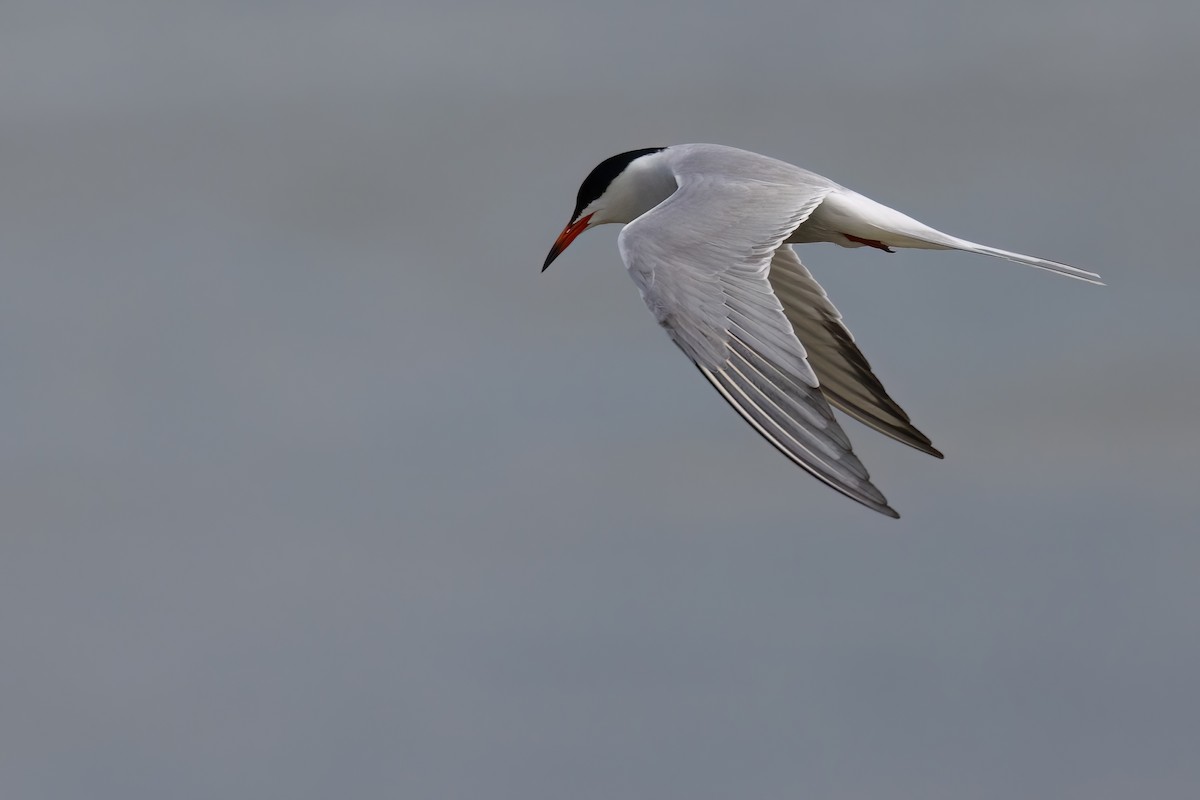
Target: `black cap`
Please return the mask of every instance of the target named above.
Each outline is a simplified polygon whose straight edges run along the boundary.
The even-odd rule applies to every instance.
[[[614,179],[623,172],[632,161],[645,155],[661,151],[664,147],[652,147],[625,152],[611,157],[598,164],[582,182],[577,195],[577,204],[571,218],[573,220],[577,218],[587,206],[604,194]]]

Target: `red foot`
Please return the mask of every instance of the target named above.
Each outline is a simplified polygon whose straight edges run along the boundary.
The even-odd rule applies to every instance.
[[[891,253],[896,252],[879,240],[872,240],[859,237],[849,234],[842,234],[848,239],[852,241]]]

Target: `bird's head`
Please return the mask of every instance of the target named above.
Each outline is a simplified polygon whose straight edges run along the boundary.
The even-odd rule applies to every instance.
[[[618,154],[603,161],[590,172],[579,188],[576,205],[570,220],[554,243],[543,265],[543,271],[585,230],[605,223],[627,223],[659,203],[675,189],[674,179],[666,169],[656,169],[654,155],[665,149],[658,147],[641,149]],[[669,189],[664,185],[669,181]]]

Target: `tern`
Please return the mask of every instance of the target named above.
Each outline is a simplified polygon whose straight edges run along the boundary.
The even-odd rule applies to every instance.
[[[624,224],[617,241],[621,257],[656,320],[719,393],[761,436],[796,464],[837,491],[884,515],[900,517],[873,483],[831,410],[832,406],[885,435],[938,458],[944,457],[883,388],[835,307],[789,245],[825,241],[851,248],[957,250],[998,257],[1099,285],[1099,276],[1058,262],[993,248],[950,236],[812,172],[760,154],[715,144],[685,144],[628,151],[603,160],[581,183],[572,217],[555,241],[542,268],[543,272],[584,230],[608,223]]]

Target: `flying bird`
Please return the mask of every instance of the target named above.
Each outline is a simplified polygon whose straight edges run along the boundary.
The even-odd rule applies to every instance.
[[[943,456],[881,385],[834,305],[793,251],[792,244],[822,242],[894,252],[893,248],[948,249],[994,256],[1097,284],[1100,276],[1061,263],[985,246],[947,235],[819,175],[764,155],[715,144],[685,144],[628,151],[603,160],[581,183],[572,217],[555,241],[543,265],[543,272],[584,230],[608,223],[624,224],[617,241],[621,257],[654,317],[718,392],[758,433],[796,464],[836,490],[883,515],[899,517],[873,483],[832,412],[831,405],[885,435],[938,458]]]

